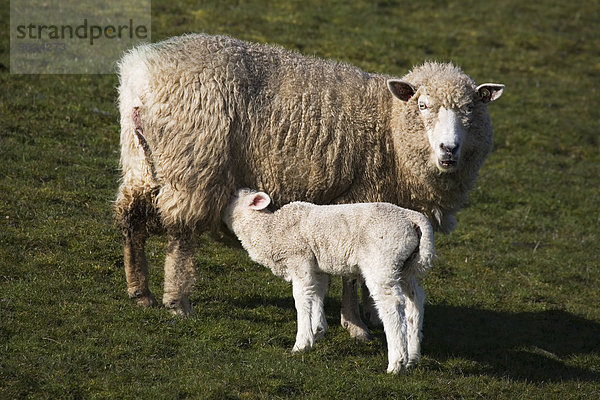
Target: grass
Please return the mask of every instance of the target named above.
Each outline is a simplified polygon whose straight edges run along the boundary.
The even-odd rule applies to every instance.
[[[126,295],[119,233],[112,222],[111,205],[118,185],[118,115],[115,105],[117,78],[113,75],[9,75],[9,2],[0,7],[0,295],[0,398],[115,398],[289,398],[592,399],[600,397],[600,270],[599,266],[600,132],[600,52],[597,29],[600,7],[598,1],[488,2],[446,0],[441,2],[347,1],[206,1],[174,0],[152,2],[152,40],[191,31],[223,33],[249,40],[275,43],[310,54],[342,60],[372,71],[402,75],[413,65],[428,59],[455,61],[479,82],[501,82],[508,86],[502,98],[489,107],[495,130],[495,146],[453,234],[436,236],[438,265],[424,280],[427,296],[422,363],[415,369],[399,377],[385,375],[386,349],[382,329],[374,329],[377,340],[367,344],[353,342],[339,325],[340,282],[333,280],[325,310],[331,329],[312,351],[299,356],[289,354],[295,335],[295,312],[290,287],[250,261],[242,250],[203,237],[197,256],[198,282],[192,300],[196,313],[186,319],[173,318],[162,308],[143,310],[132,305]],[[148,247],[154,292],[160,297],[165,238],[154,237]]]

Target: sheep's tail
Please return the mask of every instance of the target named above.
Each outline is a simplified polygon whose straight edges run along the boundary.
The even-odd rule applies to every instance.
[[[139,115],[139,107],[133,107],[132,118],[134,123],[135,129],[135,134],[144,152],[146,159],[150,168],[151,174],[154,182],[157,182],[155,166],[154,166],[151,149],[144,135],[141,119]]]
[[[435,256],[436,258],[434,246],[434,232],[431,224],[427,218],[421,213],[412,210],[408,210],[407,217],[420,231],[420,243],[413,256],[411,256],[411,261],[407,267],[411,268],[416,274],[420,276],[424,275],[427,270],[432,267]]]

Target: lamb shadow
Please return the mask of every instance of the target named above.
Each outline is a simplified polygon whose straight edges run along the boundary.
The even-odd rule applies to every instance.
[[[510,313],[444,305],[427,305],[425,312],[423,354],[438,361],[444,361],[455,358],[466,359],[475,362],[467,364],[462,372],[468,374],[488,374],[533,382],[559,382],[567,380],[592,381],[600,381],[600,374],[594,371],[598,367],[587,369],[574,366],[571,358],[600,357],[600,324],[582,318],[561,310],[534,312]]]
[[[424,358],[419,367],[432,369],[459,368],[461,374],[478,376],[485,375],[510,378],[529,382],[600,381],[597,365],[588,369],[572,365],[574,358],[600,357],[600,324],[560,310],[515,313],[503,312],[439,304],[435,305],[427,304],[425,310],[422,350]],[[235,318],[244,318],[239,309],[253,309],[258,307],[271,306],[283,309],[294,310],[293,297],[268,297],[250,296],[245,298],[233,300],[233,306],[238,309]],[[339,312],[341,304],[338,299],[328,296],[325,305],[326,318],[331,327],[340,323]],[[385,335],[380,327],[372,329],[374,335],[385,347]],[[272,314],[266,322],[274,323]],[[290,317],[282,315],[282,320]],[[251,318],[256,321],[256,314]]]

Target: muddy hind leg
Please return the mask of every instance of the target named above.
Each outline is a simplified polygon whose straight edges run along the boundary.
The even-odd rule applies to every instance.
[[[127,291],[129,296],[137,304],[146,307],[155,306],[157,303],[149,288],[148,279],[148,266],[145,251],[145,243],[148,236],[148,229],[147,225],[152,206],[150,196],[138,195],[131,194],[127,189],[122,188],[115,204],[115,214],[117,221],[121,227],[124,241],[124,262],[127,284]]]
[[[193,230],[183,229],[176,230],[168,230],[168,244],[165,265],[165,276],[163,302],[165,306],[174,314],[179,315],[188,315],[192,310],[189,298],[193,288],[195,280],[194,251],[195,249],[195,235]]]
[[[342,296],[341,321],[342,326],[347,330],[353,338],[363,341],[371,341],[372,337],[367,327],[360,317],[357,287],[357,281],[358,280],[344,277],[343,279]]]

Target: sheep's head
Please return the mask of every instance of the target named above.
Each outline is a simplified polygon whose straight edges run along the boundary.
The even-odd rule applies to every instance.
[[[234,226],[235,222],[240,220],[250,213],[265,210],[271,201],[270,197],[264,192],[259,192],[249,189],[239,189],[233,197],[223,213],[222,219],[230,230],[235,233]]]
[[[476,86],[473,80],[452,64],[427,63],[414,69],[402,79],[391,79],[387,81],[389,91],[406,105],[407,116],[411,119],[410,124],[424,128],[431,150],[431,160],[442,173],[454,171],[459,168],[461,157],[466,147],[479,145],[471,138],[474,124],[481,128],[481,121],[488,121],[486,104],[500,98],[505,85],[489,83]],[[491,141],[491,128],[489,133]]]

